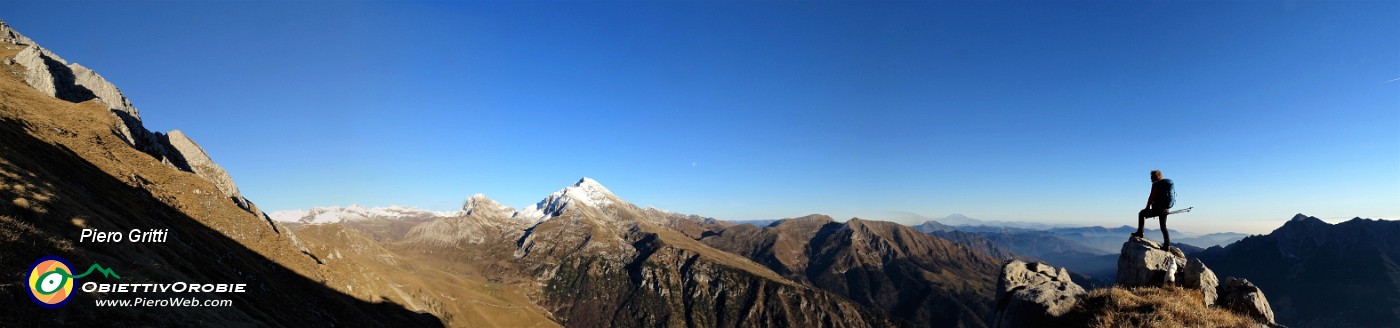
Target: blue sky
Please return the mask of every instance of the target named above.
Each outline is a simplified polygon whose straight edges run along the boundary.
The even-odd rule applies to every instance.
[[[376,2],[66,2],[8,3],[1,19],[67,59],[97,70],[134,99],[149,129],[186,131],[232,174],[246,196],[268,211],[332,205],[411,205],[440,210],[455,209],[469,194],[482,193],[519,208],[588,175],[633,203],[727,219],[770,219],[816,213],[913,222],[905,212],[934,218],[957,212],[976,218],[1070,224],[1131,225],[1148,192],[1147,171],[1159,168],[1176,181],[1181,204],[1198,210],[1171,222],[1182,230],[1267,232],[1298,212],[1333,220],[1357,216],[1400,218],[1400,19],[1400,1],[1096,2]]]

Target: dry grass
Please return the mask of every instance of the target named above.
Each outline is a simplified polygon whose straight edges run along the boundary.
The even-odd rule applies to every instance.
[[[532,303],[525,294],[527,286],[490,282],[482,273],[483,265],[467,259],[470,253],[456,252],[444,252],[439,255],[418,255],[393,243],[381,244],[360,231],[341,225],[310,225],[295,230],[310,251],[325,261],[324,270],[342,277],[347,287],[333,286],[345,293],[370,301],[387,301],[402,304],[412,310],[433,313],[451,327],[558,327],[557,323],[550,320],[543,309]]]
[[[1145,287],[1128,289],[1114,288],[1094,290],[1084,297],[1074,311],[1088,319],[1085,325],[1093,327],[1256,327],[1260,324],[1251,319],[1220,308],[1207,307],[1199,301],[1200,297],[1199,292],[1175,287],[1163,288]]]

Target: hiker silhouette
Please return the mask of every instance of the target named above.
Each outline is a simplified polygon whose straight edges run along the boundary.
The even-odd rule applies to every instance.
[[[1170,248],[1170,240],[1167,225],[1168,210],[1174,205],[1174,185],[1171,179],[1163,179],[1163,173],[1159,170],[1152,170],[1150,173],[1150,179],[1152,183],[1151,191],[1145,208],[1138,213],[1138,229],[1132,236],[1142,238],[1144,231],[1144,220],[1149,217],[1158,217],[1160,220],[1160,228],[1163,235],[1163,242],[1162,247],[1164,250]]]

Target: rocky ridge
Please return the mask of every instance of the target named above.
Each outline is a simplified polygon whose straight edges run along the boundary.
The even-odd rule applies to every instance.
[[[1144,238],[1132,237],[1121,246],[1115,290],[1121,288],[1133,290],[1163,288],[1185,290],[1197,307],[1225,309],[1258,322],[1262,326],[1278,326],[1264,293],[1247,280],[1230,277],[1223,286],[1213,271],[1198,259],[1189,259],[1174,247],[1163,249],[1162,245]],[[1086,294],[1082,288],[1071,281],[1064,269],[1056,269],[1040,263],[1030,263],[1014,260],[1005,264],[998,284],[996,326],[1001,327],[1025,326],[1029,323],[1043,323],[1050,322],[1069,325],[1085,325],[1081,321],[1105,315],[1083,305],[1076,305]]]
[[[1212,247],[1195,255],[1217,272],[1249,278],[1250,283],[1268,292],[1268,300],[1278,321],[1289,326],[1306,327],[1366,327],[1387,326],[1400,321],[1400,267],[1400,245],[1394,236],[1400,233],[1400,221],[1356,218],[1333,224],[1304,214],[1297,214],[1269,234],[1252,236],[1225,247]]]
[[[242,196],[236,185],[226,171],[212,160],[210,156],[190,138],[178,129],[167,133],[153,132],[146,129],[142,123],[138,109],[132,103],[116,86],[94,71],[75,62],[71,63],[19,33],[0,20],[0,42],[8,49],[22,49],[10,60],[6,60],[5,65],[18,65],[24,81],[33,88],[51,97],[75,103],[95,101],[107,108],[111,114],[123,123],[113,130],[130,145],[151,155],[166,164],[187,172],[193,173],[213,183],[219,191],[244,210],[261,216],[270,221],[254,204]]]
[[[234,306],[189,308],[178,312],[161,307],[99,307],[94,300],[132,298],[130,294],[73,291],[77,300],[38,316],[23,284],[0,284],[0,322],[40,326],[68,326],[91,323],[113,326],[151,325],[206,326],[212,321],[234,326],[441,326],[438,318],[401,307],[374,294],[359,298],[348,293],[345,274],[330,271],[298,247],[294,236],[248,204],[234,201],[209,177],[172,164],[170,156],[155,156],[130,142],[136,135],[124,132],[131,113],[96,98],[72,100],[73,90],[101,91],[78,75],[66,76],[64,69],[82,71],[81,67],[67,65],[9,27],[0,25],[0,126],[0,250],[0,267],[27,268],[34,259],[52,255],[83,265],[97,263],[121,273],[120,282],[141,284],[183,282],[212,283],[247,283],[247,293],[192,293],[150,292],[138,296],[154,298],[189,297],[230,300]],[[162,229],[170,238],[160,243],[94,243],[76,241],[77,230],[90,228],[100,231],[126,231],[132,229]],[[16,269],[3,272],[6,281],[23,281],[26,272]],[[34,57],[45,66],[34,75]],[[24,52],[33,59],[15,59]],[[45,89],[45,81],[53,82],[53,89]]]
[[[428,221],[413,227],[397,245],[421,256],[439,258],[463,269],[465,274],[479,274],[489,281],[520,284],[532,303],[542,306],[551,319],[565,326],[721,326],[726,327],[760,325],[841,327],[879,327],[902,326],[908,323],[829,291],[794,282],[742,256],[719,250],[695,240],[716,229],[732,225],[717,220],[631,205],[591,178],[583,178],[519,212],[477,193],[466,200],[457,215]]]

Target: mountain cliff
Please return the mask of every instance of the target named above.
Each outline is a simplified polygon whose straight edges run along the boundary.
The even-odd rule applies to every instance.
[[[1226,247],[1212,247],[1197,254],[1202,261],[1223,273],[1247,277],[1260,288],[1267,290],[1279,322],[1286,325],[1300,327],[1362,327],[1391,325],[1400,321],[1400,267],[1394,259],[1400,258],[1400,243],[1393,237],[1400,233],[1400,222],[1357,218],[1337,224],[1330,224],[1315,217],[1299,214],[1269,234],[1249,237]]]
[[[8,55],[4,62],[8,69],[35,90],[47,96],[73,103],[84,103],[92,100],[96,106],[104,108],[120,124],[112,124],[109,128],[129,145],[150,155],[165,164],[184,171],[193,173],[213,183],[215,188],[246,211],[262,215],[253,204],[243,197],[231,178],[224,169],[214,162],[204,150],[183,132],[176,130],[168,133],[152,132],[146,129],[142,123],[139,112],[125,95],[111,83],[95,72],[76,63],[70,63],[32,40],[22,35],[6,24],[0,22],[0,41],[8,44],[4,46]]]
[[[202,326],[213,322],[246,326],[442,325],[438,319],[377,298],[357,298],[331,286],[343,286],[346,276],[327,271],[301,248],[293,235],[271,221],[234,190],[231,183],[202,150],[195,153],[181,133],[148,133],[140,126],[135,107],[110,84],[86,68],[67,62],[0,22],[0,138],[0,254],[5,282],[23,281],[33,260],[53,254],[83,266],[98,263],[120,274],[120,283],[247,283],[244,293],[112,293],[76,291],[68,305],[55,309],[40,309],[28,299],[25,284],[0,284],[0,322],[40,326],[64,326],[95,323],[112,326],[145,325]],[[177,312],[163,307],[98,307],[95,301],[129,299],[134,297],[155,298],[189,297],[229,300],[232,306],[184,308]],[[82,229],[105,231],[168,229],[168,239],[160,243],[103,243],[77,240]]]

